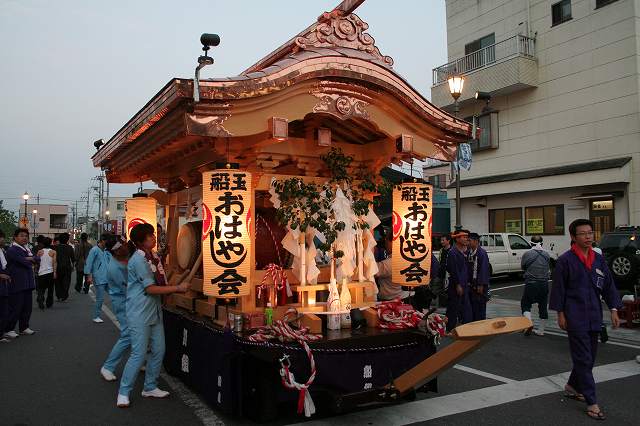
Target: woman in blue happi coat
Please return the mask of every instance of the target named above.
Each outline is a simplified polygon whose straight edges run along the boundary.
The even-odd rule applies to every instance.
[[[128,407],[130,403],[129,395],[145,359],[147,348],[150,347],[151,352],[147,360],[142,397],[164,398],[169,396],[169,392],[159,389],[157,383],[165,350],[164,331],[162,317],[161,295],[186,292],[190,285],[184,282],[177,286],[166,286],[162,265],[158,257],[152,251],[156,244],[155,230],[151,224],[140,224],[133,227],[130,234],[129,248],[130,256],[127,267],[128,271],[126,298],[126,315],[131,341],[131,354],[123,371],[117,401],[117,407]]]
[[[130,347],[131,343],[126,313],[126,294],[128,274],[127,268],[129,256],[129,249],[127,243],[119,236],[111,236],[106,242],[105,249],[111,256],[106,272],[108,287],[108,292],[110,296],[113,309],[120,326],[120,335],[100,371],[103,378],[108,381],[115,381],[117,378],[114,373],[124,354]]]
[[[553,283],[549,305],[550,309],[557,311],[559,328],[567,331],[573,367],[568,382],[565,386],[565,395],[576,400],[585,401],[587,405],[587,415],[597,420],[605,420],[604,411],[597,405],[595,383],[592,372],[597,351],[598,339],[602,324],[602,297],[611,311],[611,318],[614,329],[619,326],[619,319],[617,310],[621,308],[622,304],[611,274],[603,256],[593,251],[592,246],[594,234],[592,221],[585,219],[578,219],[570,224],[569,230],[573,247],[558,258],[553,275]]]

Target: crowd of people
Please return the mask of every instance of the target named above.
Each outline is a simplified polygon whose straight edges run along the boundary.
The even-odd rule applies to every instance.
[[[521,300],[522,315],[531,320],[531,306],[537,304],[540,319],[537,328],[530,327],[523,333],[528,336],[534,334],[543,337],[549,308],[557,312],[558,327],[567,332],[573,368],[564,389],[566,397],[587,403],[587,416],[597,420],[605,420],[605,413],[597,404],[595,383],[592,371],[595,361],[599,339],[606,340],[606,328],[603,324],[602,300],[610,308],[612,327],[617,328],[620,322],[618,312],[622,304],[611,273],[602,254],[593,249],[594,241],[593,223],[586,219],[577,219],[570,224],[569,231],[571,238],[570,248],[558,258],[552,275],[551,270],[550,254],[542,247],[543,241],[542,236],[532,236],[531,248],[522,256],[521,267],[524,273],[524,289]],[[390,271],[391,238],[387,235],[386,242],[386,259],[380,261],[380,273],[378,277],[381,299],[405,298],[418,309],[430,308],[431,299],[439,295],[446,295],[447,331],[453,330],[457,325],[485,319],[487,302],[490,297],[490,270],[488,254],[479,244],[480,235],[464,230],[460,230],[442,237],[439,262],[432,258],[431,286],[425,287],[426,303],[420,303],[421,287],[403,290],[391,284]],[[548,287],[552,277],[551,293]],[[404,290],[413,290],[413,294]]]
[[[143,397],[165,398],[169,393],[158,388],[157,382],[165,350],[161,296],[188,290],[188,283],[168,286],[161,258],[154,249],[157,243],[154,226],[140,223],[131,230],[129,242],[113,234],[103,234],[95,246],[90,245],[84,233],[74,248],[69,245],[69,234],[61,234],[53,241],[46,237],[38,237],[34,248],[28,245],[29,233],[27,229],[17,229],[9,246],[5,248],[5,236],[0,230],[0,327],[2,342],[9,342],[21,335],[32,335],[36,332],[30,328],[33,289],[37,290],[37,304],[42,311],[53,306],[55,296],[61,304],[68,299],[72,272],[75,266],[78,275],[74,289],[79,293],[87,293],[91,284],[95,292],[94,323],[102,323],[101,314],[105,294],[109,294],[113,309],[120,325],[120,335],[100,369],[101,376],[107,381],[117,381],[115,371],[129,349],[130,353],[121,378],[116,403],[117,407],[129,407],[129,395],[138,374],[146,361]],[[558,258],[553,274],[553,284],[549,295],[550,255],[542,246],[542,237],[534,236],[531,241],[532,247],[522,257],[521,264],[525,283],[521,303],[522,314],[531,321],[531,306],[537,303],[540,319],[537,329],[530,328],[525,333],[543,336],[549,308],[557,312],[558,326],[568,334],[573,369],[565,388],[565,396],[587,403],[587,414],[594,419],[604,419],[604,412],[597,404],[593,373],[598,341],[603,329],[601,299],[610,307],[613,327],[619,326],[618,310],[622,304],[611,274],[603,256],[592,249],[594,233],[592,222],[580,218],[569,225],[571,248]],[[458,325],[485,319],[487,302],[490,297],[490,268],[488,255],[481,246],[479,234],[464,230],[441,237],[440,257],[431,257],[431,285],[409,288],[395,286],[391,281],[391,262],[392,240],[391,231],[383,234],[381,250],[376,250],[379,272],[377,276],[380,300],[405,299],[421,310],[429,310],[433,299],[446,294],[447,331]]]
[[[61,234],[54,241],[47,237],[37,237],[35,246],[29,246],[29,231],[20,227],[14,232],[12,244],[5,248],[5,236],[0,230],[0,336],[3,343],[10,342],[22,335],[35,335],[29,324],[32,311],[33,290],[37,291],[37,304],[43,310],[53,307],[54,297],[62,303],[68,299],[72,272],[75,267],[77,277],[75,288],[76,292],[87,294],[91,285],[95,294],[95,304],[92,316],[95,323],[102,323],[101,314],[105,293],[109,294],[113,309],[120,325],[120,335],[99,371],[101,376],[107,381],[117,381],[115,371],[128,350],[130,354],[125,365],[117,395],[116,406],[129,407],[129,394],[141,369],[146,370],[142,397],[166,398],[170,393],[158,388],[157,384],[165,349],[161,296],[188,290],[188,284],[182,283],[176,286],[169,286],[164,271],[161,258],[154,250],[156,243],[155,228],[148,224],[140,224],[131,229],[129,242],[114,234],[103,234],[95,246],[91,246],[85,233],[75,247],[69,246],[69,234]]]

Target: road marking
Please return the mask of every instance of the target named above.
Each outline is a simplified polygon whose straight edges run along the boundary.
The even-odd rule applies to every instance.
[[[162,369],[160,376],[188,407],[191,408],[198,419],[206,426],[224,426],[224,422],[214,413],[212,409],[195,394],[188,389],[184,384],[170,376]],[[102,310],[109,319],[111,320],[118,330],[120,330],[120,325],[114,313],[103,303]],[[89,293],[95,303],[95,295],[92,289]]]
[[[516,380],[497,375],[472,368],[457,364],[452,367],[455,369],[473,374],[487,378],[497,381],[505,383],[511,383],[516,382]]]
[[[610,339],[605,343],[600,343],[600,345],[613,345],[630,348],[635,349],[640,349],[640,346],[616,341]],[[567,337],[567,333],[566,332],[562,332],[552,331],[545,330],[545,334],[554,335],[556,336]]]
[[[451,395],[431,398],[413,402],[353,413],[338,417],[298,424],[304,426],[344,424],[395,425],[405,425],[481,409],[549,394],[561,392],[571,372],[566,372],[560,374],[499,385]],[[597,383],[624,378],[640,374],[640,364],[633,360],[599,366],[593,369],[594,377]]]
[[[513,288],[520,287],[524,286],[526,284],[517,284],[519,285],[514,285],[502,287],[495,288],[491,287],[490,289],[492,293],[493,292],[501,290]]]

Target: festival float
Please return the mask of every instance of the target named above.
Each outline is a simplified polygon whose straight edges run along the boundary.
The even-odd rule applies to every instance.
[[[399,301],[377,303],[374,228],[381,222],[372,210],[374,197],[389,191],[393,201],[393,284],[410,287],[430,284],[432,187],[419,180],[388,186],[379,178],[382,168],[417,158],[454,159],[458,145],[474,137],[471,125],[432,105],[394,71],[392,58],[381,53],[363,20],[352,12],[364,0],[343,2],[333,10],[322,14],[316,22],[236,77],[199,80],[200,68],[213,62],[207,51],[220,40],[214,35],[203,35],[204,55],[200,57],[195,79],[173,78],[92,157],[94,165],[103,169],[110,183],[155,182],[163,191],[126,200],[127,229],[138,223],[155,223],[158,209],[166,220],[167,255],[165,268],[170,285],[189,281],[191,290],[166,299],[164,309],[166,344],[165,368],[222,411],[269,421],[286,409],[310,416],[318,408],[339,412],[372,403],[393,403],[420,390],[437,390],[436,376],[494,336],[530,327],[526,318],[500,318],[460,326],[451,333],[455,341],[439,352],[436,343],[445,331],[439,314],[418,312]]]

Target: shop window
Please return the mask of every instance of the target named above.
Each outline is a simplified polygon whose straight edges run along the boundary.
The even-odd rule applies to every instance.
[[[564,205],[550,205],[549,206],[545,206],[525,207],[526,235],[564,235]]]
[[[514,233],[522,233],[522,208],[509,208],[507,209],[497,209],[489,210],[489,232],[494,232],[501,233],[499,232]]]
[[[552,26],[555,26],[570,20],[572,19],[571,12],[571,0],[563,0],[552,5]]]
[[[120,211],[124,211],[125,206],[125,202],[123,201],[118,201],[116,205],[116,210]]]

